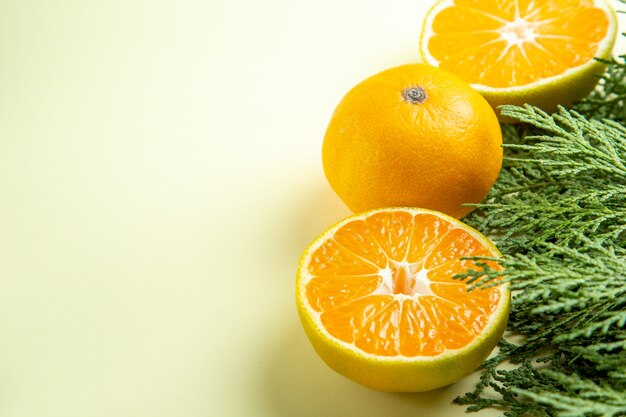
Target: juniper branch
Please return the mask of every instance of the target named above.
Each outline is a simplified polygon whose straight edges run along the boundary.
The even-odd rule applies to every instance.
[[[516,118],[526,124],[503,129],[506,138],[504,167],[500,178],[485,201],[466,221],[493,237],[505,256],[499,261],[502,269],[492,269],[486,258],[476,258],[475,270],[456,276],[476,287],[495,285],[499,282],[509,282],[513,293],[509,330],[525,336],[523,344],[501,341],[499,354],[485,363],[481,380],[474,391],[455,400],[472,412],[491,407],[504,408],[506,416],[625,416],[626,374],[626,210],[626,130],[620,123],[607,120],[592,120],[578,111],[561,108],[555,115],[549,115],[531,106],[507,107],[502,111],[508,116]],[[487,388],[493,389],[497,397],[485,394]],[[514,368],[504,367],[503,363],[513,363]]]

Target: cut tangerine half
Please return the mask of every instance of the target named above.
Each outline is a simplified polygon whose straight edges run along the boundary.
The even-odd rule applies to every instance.
[[[558,104],[566,106],[588,94],[598,82],[598,77],[606,66],[593,58],[609,58],[616,38],[617,22],[615,12],[605,0],[439,0],[428,13],[423,25],[420,47],[424,61],[453,73],[465,80],[481,93],[492,106],[529,103],[552,113]]]
[[[500,257],[498,250],[486,237],[458,220],[439,212],[414,208],[383,208],[351,216],[326,230],[303,252],[297,273],[296,296],[299,314],[305,330],[316,351],[329,366],[341,374],[367,387],[383,391],[406,392],[426,391],[450,384],[475,370],[493,349],[504,332],[508,316],[510,293],[506,284],[469,291],[466,282],[452,279],[455,274],[478,268],[473,261],[464,258],[477,256]],[[500,268],[496,262],[487,261],[494,268]]]

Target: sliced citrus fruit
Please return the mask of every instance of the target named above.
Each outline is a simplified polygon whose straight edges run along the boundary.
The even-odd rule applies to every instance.
[[[413,208],[383,208],[351,216],[326,230],[303,252],[297,273],[296,297],[299,314],[305,330],[316,351],[329,366],[341,374],[367,387],[383,391],[404,392],[426,391],[450,384],[475,370],[493,349],[504,332],[509,310],[509,290],[506,284],[469,291],[466,283],[452,278],[455,274],[477,268],[473,261],[464,258],[476,256],[499,257],[498,249],[483,235],[456,219],[435,211]],[[496,262],[488,261],[493,268],[499,268]]]
[[[430,9],[424,21],[420,44],[421,54],[424,61],[449,71],[464,79],[480,92],[494,108],[503,104],[532,104],[552,113],[559,104],[566,106],[585,96],[594,88],[605,65],[593,58],[609,58],[616,38],[617,22],[615,12],[605,0],[440,0]]]

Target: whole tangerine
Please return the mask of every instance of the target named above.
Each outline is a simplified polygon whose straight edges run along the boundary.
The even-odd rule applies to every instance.
[[[426,64],[408,64],[385,70],[359,83],[345,95],[335,110],[325,134],[322,150],[324,172],[332,188],[352,211],[360,212],[382,207],[403,206],[418,207],[439,211],[459,219],[474,210],[463,203],[480,203],[498,178],[502,162],[502,135],[496,114],[484,98],[461,79],[445,71]]]

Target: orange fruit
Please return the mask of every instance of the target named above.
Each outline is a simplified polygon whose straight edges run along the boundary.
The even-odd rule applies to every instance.
[[[494,108],[503,104],[531,104],[553,113],[559,104],[566,106],[586,96],[598,82],[598,77],[606,66],[593,58],[609,58],[616,38],[617,22],[615,13],[606,0],[440,0],[429,11],[424,21],[420,44],[422,59],[426,62],[456,74],[469,83],[485,97]]]
[[[358,84],[345,95],[334,112],[326,130],[322,150],[324,172],[332,188],[353,212],[361,212],[376,208],[394,206],[411,206],[437,210],[458,218],[470,212],[473,208],[461,206],[465,203],[479,203],[486,195],[499,175],[502,161],[502,137],[496,115],[487,102],[465,82],[450,73],[425,64],[409,64],[392,68],[379,73]]]
[[[450,384],[475,370],[493,349],[503,334],[508,316],[510,296],[508,286],[504,284],[469,291],[466,282],[452,279],[454,275],[476,267],[473,260],[463,259],[472,256],[500,257],[497,248],[483,235],[458,220],[439,212],[414,208],[383,208],[351,216],[341,221],[324,232],[305,250],[300,260],[296,283],[297,308],[304,328],[317,353],[332,369],[364,386],[382,391],[405,392],[427,391]],[[500,268],[496,262],[487,261],[492,268]]]

